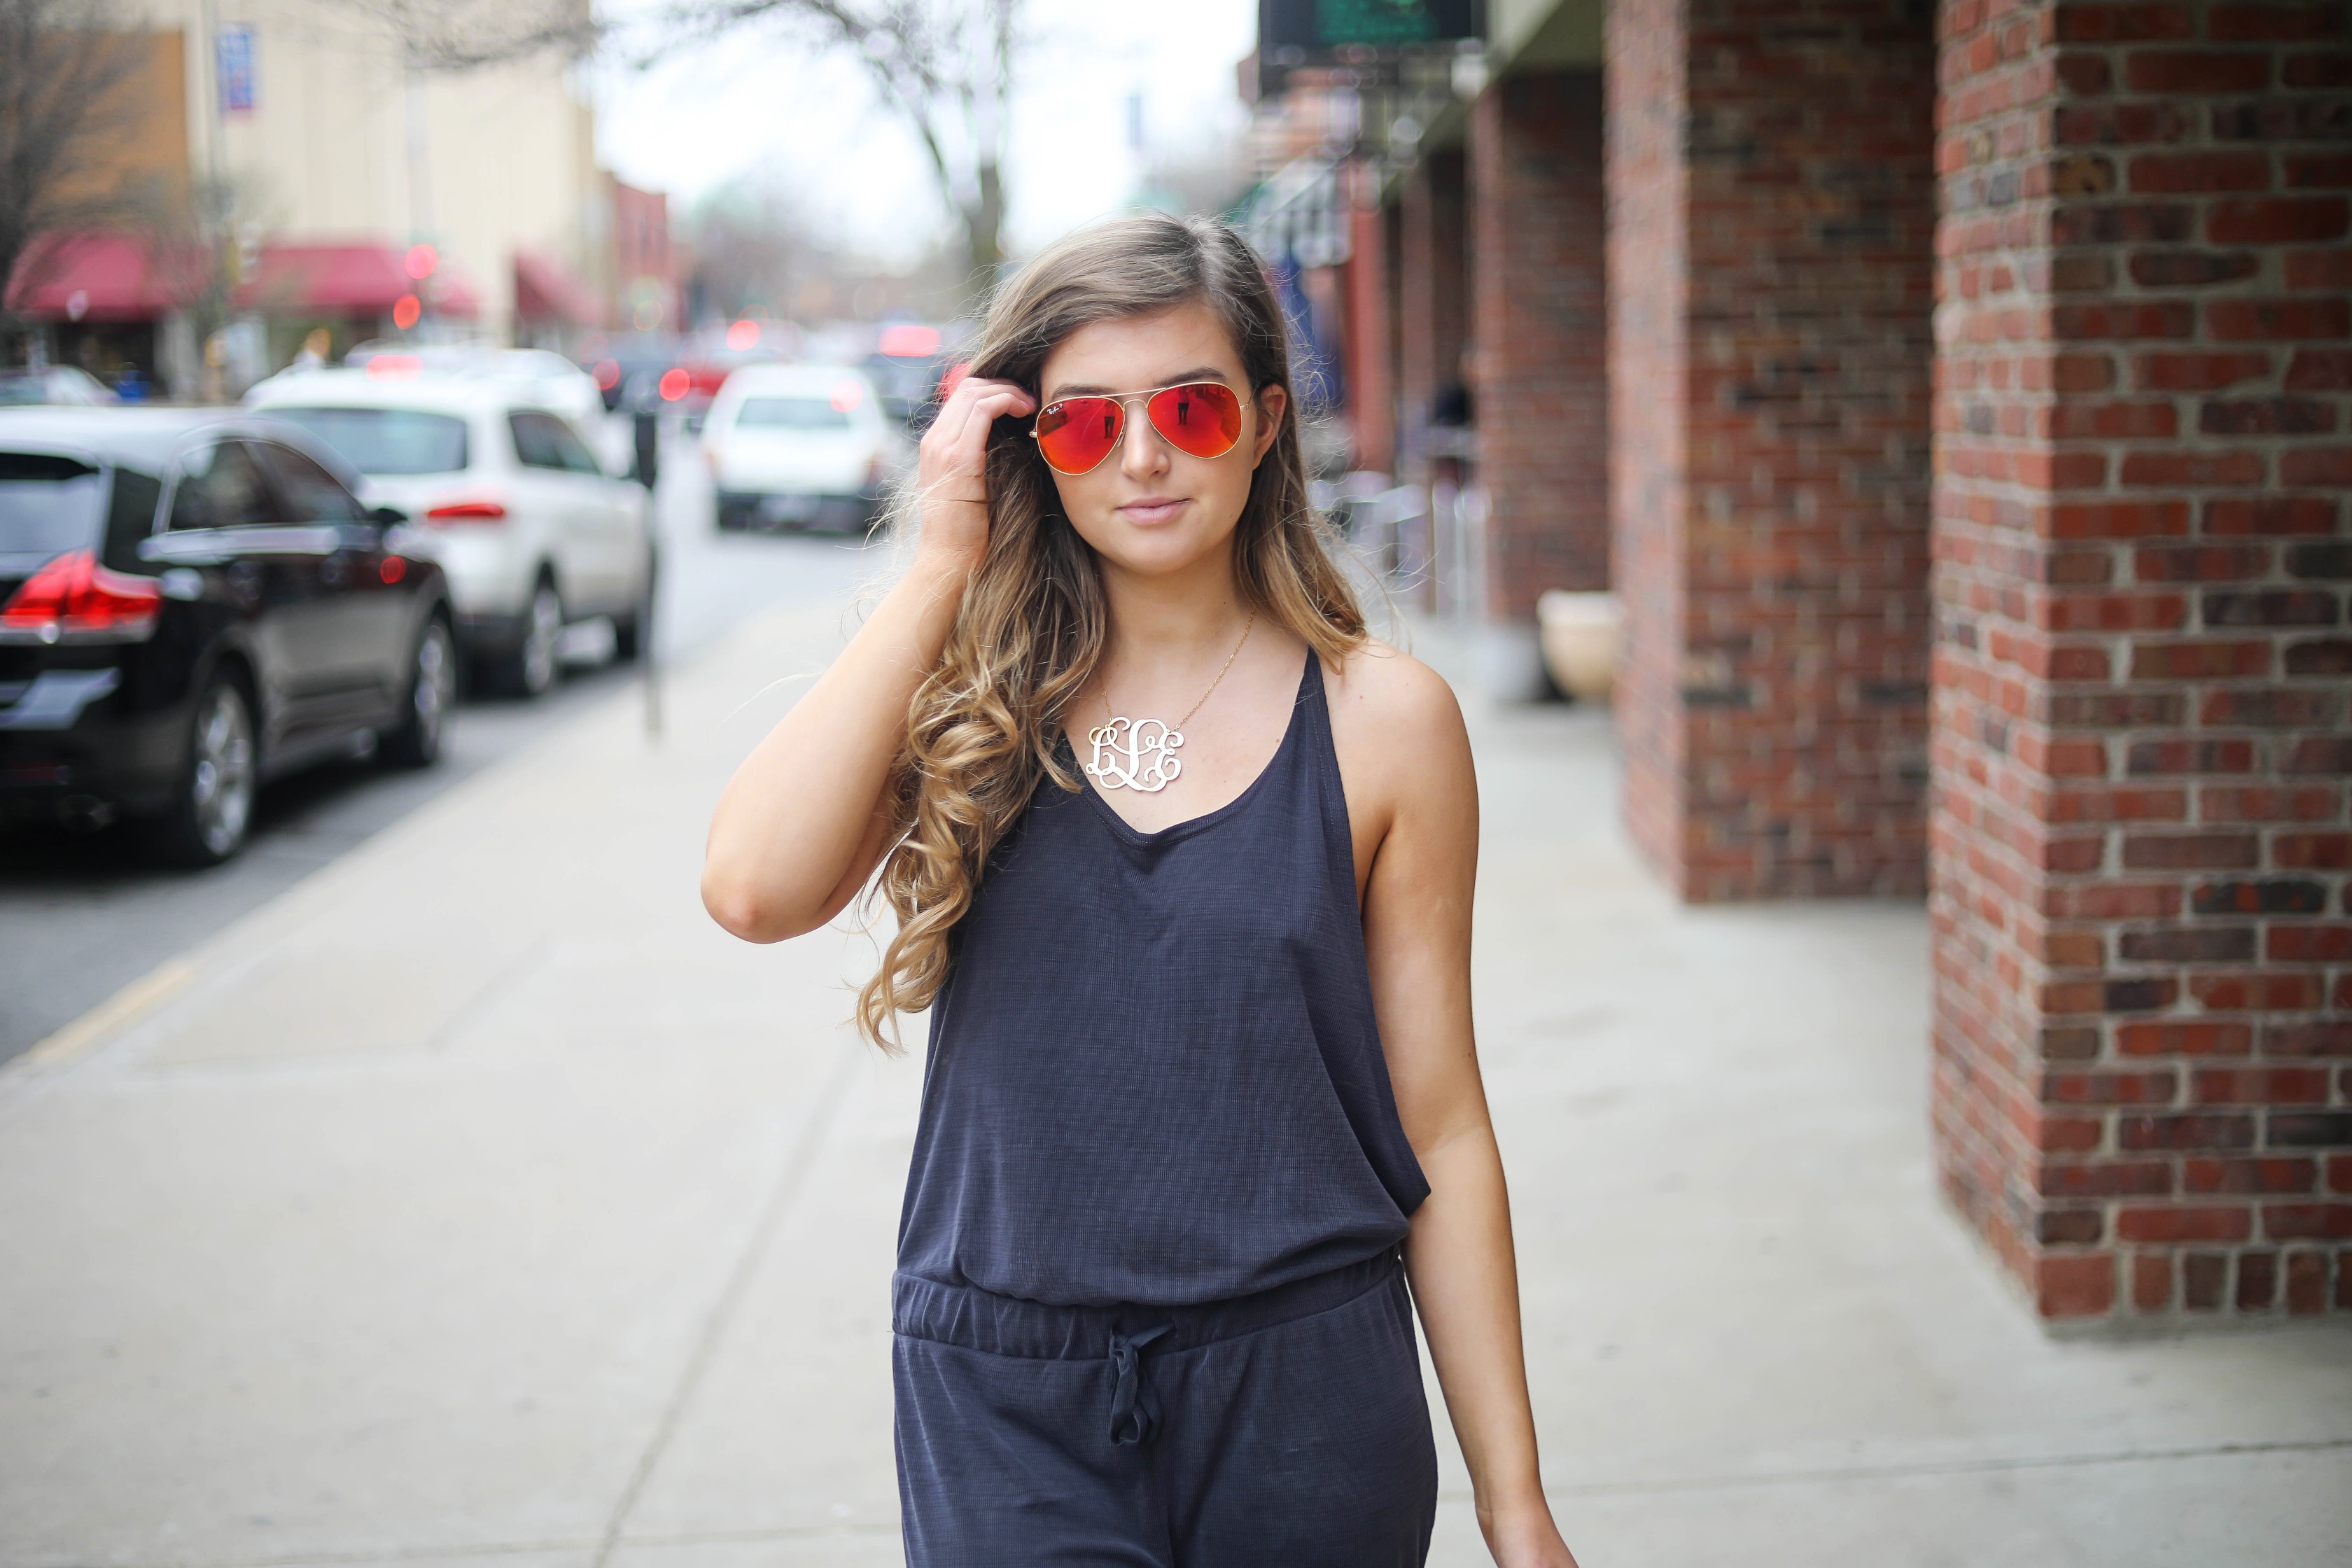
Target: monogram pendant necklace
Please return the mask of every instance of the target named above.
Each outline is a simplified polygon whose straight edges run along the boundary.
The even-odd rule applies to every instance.
[[[1101,696],[1108,721],[1087,732],[1094,760],[1083,765],[1088,775],[1105,788],[1129,788],[1142,793],[1158,793],[1181,775],[1181,760],[1174,754],[1185,739],[1181,730],[1213,693],[1254,628],[1255,610],[1252,609],[1243,635],[1203,694],[1172,727],[1156,717],[1134,720],[1113,713],[1106,688]]]

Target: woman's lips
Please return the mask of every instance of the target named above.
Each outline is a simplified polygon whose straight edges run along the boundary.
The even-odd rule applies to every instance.
[[[1181,498],[1150,497],[1122,505],[1116,510],[1122,518],[1134,524],[1150,525],[1166,522],[1173,519],[1187,502]]]

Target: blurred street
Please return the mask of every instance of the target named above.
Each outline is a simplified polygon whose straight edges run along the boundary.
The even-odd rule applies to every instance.
[[[188,945],[142,1002],[0,1072],[0,1565],[271,1568],[400,1562],[447,1568],[770,1568],[897,1563],[886,1290],[920,1065],[862,1051],[842,1022],[871,944],[843,932],[755,950],[712,927],[695,893],[707,811],[730,769],[839,643],[854,614],[827,547],[757,539],[706,559],[714,580],[769,606],[673,672],[665,736],[645,736],[637,694],[616,681],[275,898]],[[2352,1548],[2352,1337],[2307,1325],[2158,1342],[2047,1338],[1933,1195],[1924,1085],[1926,930],[1917,906],[1897,900],[1682,908],[1643,871],[1621,836],[1609,716],[1592,708],[1492,708],[1469,700],[1486,816],[1476,973],[1482,1049],[1514,1189],[1535,1394],[1556,1506],[1585,1565],[2315,1564]],[[1484,1563],[1462,1468],[1447,1438],[1437,1564]],[[1418,651],[1454,674],[1464,651],[1431,629]]]
[[[432,769],[406,772],[359,759],[289,775],[260,792],[252,841],[236,860],[195,874],[155,866],[124,827],[90,837],[47,826],[0,828],[0,1062],[12,1058],[225,923],[254,909],[407,814],[619,691],[640,684],[640,667],[610,662],[593,637],[564,684],[536,701],[478,694],[453,717],[443,759]],[[663,661],[689,658],[768,604],[806,597],[835,598],[879,564],[853,541],[824,536],[759,539],[714,532],[709,479],[694,437],[676,433],[656,500],[664,559],[656,626]]]

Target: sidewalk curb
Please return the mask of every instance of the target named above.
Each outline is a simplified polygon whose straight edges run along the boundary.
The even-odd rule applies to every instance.
[[[115,992],[111,996],[55,1031],[0,1066],[0,1085],[65,1063],[104,1038],[131,1025],[184,988],[199,971],[187,952],[168,960]]]

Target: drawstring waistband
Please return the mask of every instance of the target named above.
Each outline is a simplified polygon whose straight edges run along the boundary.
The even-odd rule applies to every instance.
[[[1148,1444],[1156,1436],[1161,1426],[1161,1406],[1140,1353],[1144,1348],[1170,1332],[1173,1324],[1162,1323],[1132,1335],[1112,1330],[1108,1342],[1108,1360],[1114,1374],[1108,1435],[1113,1446]]]
[[[1329,1310],[1385,1285],[1402,1269],[1401,1257],[1392,1247],[1366,1258],[1244,1297],[1192,1304],[1052,1305],[993,1293],[967,1284],[947,1284],[900,1272],[893,1280],[893,1329],[900,1337],[937,1342],[993,1355],[1079,1362],[1107,1362],[1111,1380],[1108,1440],[1118,1447],[1149,1445],[1165,1426],[1162,1403],[1152,1383],[1147,1349],[1154,1359],[1174,1355]],[[1122,1326],[1141,1319],[1151,1325],[1133,1331]]]

